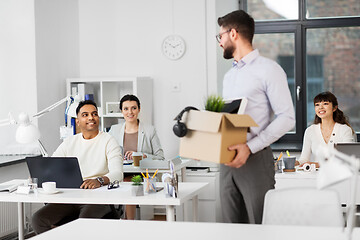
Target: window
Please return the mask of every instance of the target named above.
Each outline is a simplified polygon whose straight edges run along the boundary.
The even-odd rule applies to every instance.
[[[351,124],[356,132],[360,134],[360,19],[360,0],[241,0],[239,6],[255,18],[255,29],[254,46],[259,49],[261,54],[278,62],[286,72],[296,114],[296,127],[282,138],[277,143],[289,143],[301,149],[304,130],[314,121],[313,97],[323,91],[331,91],[337,96],[340,108],[349,118]]]

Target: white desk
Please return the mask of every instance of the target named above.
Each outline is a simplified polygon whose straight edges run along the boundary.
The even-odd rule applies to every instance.
[[[101,239],[133,239],[135,238],[151,240],[173,240],[196,239],[216,240],[229,238],[230,239],[245,239],[250,240],[254,239],[259,240],[267,239],[286,240],[339,240],[346,239],[346,235],[341,228],[319,227],[286,226],[264,225],[238,224],[212,223],[171,222],[151,221],[105,220],[103,219],[79,219],[31,238],[34,240],[46,240],[50,239],[54,240],[71,239],[92,239],[96,240]],[[355,229],[353,235],[353,239],[360,239],[360,229]]]
[[[131,196],[131,183],[121,183],[120,188],[108,190],[106,186],[95,190],[75,189],[60,189],[61,192],[53,195],[39,194],[36,196],[35,194],[23,195],[14,193],[2,192],[0,194],[0,202],[18,202],[18,215],[19,239],[23,239],[24,211],[24,203],[62,203],[85,204],[107,204],[142,205],[165,205],[167,221],[175,221],[174,207],[182,205],[185,202],[191,199],[193,200],[193,220],[198,221],[198,194],[200,190],[206,187],[207,183],[179,183],[179,191],[178,198],[172,198],[166,197],[163,191],[153,194],[148,194],[144,196],[138,197]],[[22,180],[14,180],[3,184],[8,184],[12,182],[20,181]]]
[[[23,154],[19,154],[21,155],[0,155],[0,167],[2,167],[6,166],[20,163],[25,162],[25,158],[28,157],[33,157],[38,155]]]
[[[174,166],[174,171],[176,172],[180,170],[182,179],[182,182],[184,182],[186,174],[186,167],[190,164],[192,160],[190,159],[182,159],[182,161],[181,163]],[[138,173],[142,172],[145,173],[146,169],[140,168],[141,167],[136,167],[132,165],[123,165],[123,172],[126,173]],[[170,172],[170,169],[160,169],[159,168],[158,173],[163,173]],[[155,169],[148,169],[149,173],[153,173],[157,170]]]
[[[275,176],[276,183],[275,185],[275,189],[289,188],[304,187],[311,187],[316,188],[316,179],[319,172],[308,172],[298,171],[296,172],[276,173]],[[340,199],[341,203],[346,204],[350,203],[351,185],[351,178],[349,180],[339,183],[329,188],[334,190],[338,192]],[[356,204],[359,205],[360,203],[360,191],[357,191]],[[358,186],[360,186],[360,178],[358,178]]]

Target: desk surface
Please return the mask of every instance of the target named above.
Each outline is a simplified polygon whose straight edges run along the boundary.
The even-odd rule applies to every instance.
[[[11,193],[5,192],[0,192],[0,202],[9,202],[52,203],[63,203],[86,204],[128,204],[151,205],[166,205],[179,206],[188,200],[193,198],[194,195],[198,195],[201,190],[206,187],[207,183],[179,182],[179,193],[178,198],[165,197],[164,190],[154,194],[147,194],[144,196],[136,197],[131,195],[131,182],[122,182],[119,188],[108,190],[106,186],[96,189],[59,189],[61,192],[50,195],[40,193],[40,188],[38,194],[31,193],[27,195],[19,194],[15,192]],[[10,184],[15,183],[18,181],[25,181],[23,180],[13,180],[2,184]],[[160,185],[163,183],[157,183]]]
[[[136,167],[132,165],[123,165],[123,169],[124,173],[134,173],[145,172],[146,170],[146,169],[138,167]],[[175,169],[173,170],[177,171],[187,166],[191,163],[192,160],[188,159],[182,159],[182,161],[181,163],[174,166]],[[158,172],[161,173],[168,172],[171,170],[169,169],[159,169]],[[156,169],[148,169],[149,172],[152,173],[156,171]]]
[[[319,171],[311,172],[297,171],[297,172],[275,173],[275,189],[291,188],[306,187],[312,188],[316,188],[317,184],[317,178]],[[341,203],[346,204],[350,203],[351,197],[351,179],[338,183],[326,189],[331,189],[336,191],[339,195]],[[356,204],[360,205],[360,192],[358,189],[356,197]],[[358,186],[360,186],[360,176],[358,176]]]
[[[32,238],[33,240],[64,239],[133,239],[135,234],[137,238],[142,238],[150,240],[159,240],[198,239],[215,240],[227,238],[232,239],[239,239],[241,236],[244,239],[267,239],[286,240],[290,239],[295,240],[316,240],[320,239],[333,240],[337,240],[346,239],[346,235],[341,228],[319,227],[286,226],[264,225],[238,224],[212,223],[176,222],[150,221],[138,221],[95,219],[79,219],[72,222],[56,228]],[[359,239],[360,235],[359,229],[355,229],[353,235],[353,239]]]
[[[275,175],[275,179],[311,179],[316,180],[318,173],[318,171],[312,172],[297,171],[295,172],[290,172],[276,173]]]
[[[20,155],[0,155],[0,167],[2,167],[19,163],[24,162],[26,157],[36,156],[37,155],[22,154]]]

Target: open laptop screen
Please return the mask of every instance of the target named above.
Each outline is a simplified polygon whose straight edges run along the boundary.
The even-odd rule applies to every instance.
[[[40,156],[36,157],[27,157],[26,160],[30,174],[32,178],[38,178],[38,183],[40,187],[43,182],[53,181],[54,183],[55,181],[58,188],[79,188],[83,182],[82,176],[77,158],[75,157],[43,157]]]
[[[238,99],[230,99],[224,100],[225,102],[225,104],[221,112],[223,112],[235,114],[244,114],[247,103],[247,98],[240,98]]]
[[[335,149],[336,149],[341,152],[351,156],[351,155],[355,155],[355,157],[360,158],[360,143],[338,143],[336,144],[335,145]]]

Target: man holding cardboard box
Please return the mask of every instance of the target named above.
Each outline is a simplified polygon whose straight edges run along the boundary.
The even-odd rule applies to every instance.
[[[223,86],[223,98],[228,99],[246,97],[248,102],[245,112],[257,123],[259,127],[250,127],[246,142],[228,147],[230,151],[237,151],[234,159],[229,163],[221,164],[220,171],[220,188],[224,222],[241,223],[253,223],[260,224],[262,220],[264,197],[267,191],[274,188],[275,183],[272,151],[269,146],[294,127],[295,121],[294,110],[285,72],[277,63],[260,55],[257,49],[253,49],[252,42],[255,27],[254,19],[242,10],[237,10],[219,18],[220,33],[216,36],[220,46],[224,51],[223,55],[225,59],[234,58],[233,68],[228,71],[224,77]]]

